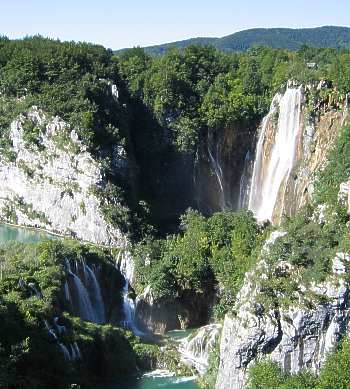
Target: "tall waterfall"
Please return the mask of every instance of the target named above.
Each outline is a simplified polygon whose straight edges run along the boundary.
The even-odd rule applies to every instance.
[[[66,268],[69,277],[64,287],[65,295],[66,299],[71,303],[73,308],[82,319],[96,323],[101,324],[105,323],[106,321],[105,309],[100,286],[97,279],[94,271],[87,265],[85,261],[75,261],[75,271],[72,270],[72,266],[67,258],[66,263]]]
[[[302,95],[302,86],[299,87],[288,87],[283,95],[277,94],[273,99],[269,113],[263,120],[257,145],[248,208],[254,212],[256,218],[260,221],[268,220],[272,221],[276,214],[275,206],[285,197],[286,185],[297,159],[298,151],[298,144],[302,134],[302,127],[300,122]],[[273,124],[276,119],[278,115],[277,123]]]

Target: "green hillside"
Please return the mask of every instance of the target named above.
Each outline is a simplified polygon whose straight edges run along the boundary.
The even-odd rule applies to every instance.
[[[260,45],[275,48],[283,48],[291,50],[296,50],[303,45],[307,45],[315,47],[350,48],[350,28],[346,27],[325,26],[323,27],[300,29],[278,28],[270,28],[266,29],[262,28],[251,29],[242,31],[220,38],[196,38],[154,46],[150,46],[145,48],[146,53],[153,55],[163,55],[169,48],[176,47],[181,49],[192,44],[206,45],[210,44],[222,51],[226,52],[239,51],[244,51],[253,46]]]

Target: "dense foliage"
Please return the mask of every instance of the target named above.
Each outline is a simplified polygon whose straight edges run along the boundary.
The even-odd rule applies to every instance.
[[[219,303],[215,307],[215,315],[220,319],[232,307],[237,292],[242,282],[245,273],[255,261],[260,246],[264,235],[250,213],[242,212],[238,213],[230,212],[217,213],[207,219],[198,213],[190,210],[182,219],[183,234],[170,236],[166,240],[154,241],[139,245],[136,249],[135,255],[136,267],[136,286],[141,291],[146,285],[151,285],[153,294],[156,299],[167,297],[175,298],[182,295],[187,291],[210,295],[219,284]]]
[[[319,174],[316,187],[316,198],[319,203],[337,204],[338,198],[339,187],[342,182],[346,182],[350,176],[350,125],[346,124],[342,130],[334,148],[330,153],[329,158],[329,162],[325,168]]]

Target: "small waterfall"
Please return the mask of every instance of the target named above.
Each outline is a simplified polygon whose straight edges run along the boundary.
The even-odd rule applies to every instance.
[[[250,187],[251,167],[252,162],[251,158],[251,154],[249,150],[248,150],[245,157],[244,165],[242,173],[240,180],[240,188],[238,204],[238,209],[243,209],[247,207],[248,206],[249,198]]]
[[[195,336],[190,336],[184,339],[180,344],[179,349],[183,362],[184,362],[192,366],[197,370],[199,374],[203,375],[208,367],[208,360],[210,352],[214,349],[219,339],[221,332],[221,328],[222,328],[220,324],[212,324],[200,328]]]
[[[135,320],[135,303],[133,299],[129,295],[129,289],[130,283],[133,279],[134,271],[134,266],[132,258],[130,252],[120,252],[117,261],[119,264],[119,270],[123,275],[125,280],[125,284],[123,288],[123,301],[124,323],[124,327],[130,329],[134,334],[140,336],[144,334],[137,328]]]
[[[73,281],[76,291],[78,297],[79,311],[79,316],[84,320],[93,322],[97,322],[97,316],[94,311],[88,292],[84,285],[78,276],[73,273],[72,272]]]
[[[123,290],[123,309],[125,317],[124,326],[128,328],[133,329],[133,328],[135,324],[135,303],[133,299],[128,296],[129,292],[129,282],[126,278],[125,280],[125,284]]]
[[[272,221],[275,215],[275,207],[279,200],[284,198],[287,183],[298,156],[298,149],[302,128],[300,121],[302,96],[302,86],[298,87],[288,87],[284,95],[278,94],[273,99],[269,113],[263,120],[257,145],[249,201],[249,209],[252,210],[256,218],[260,221],[268,220]],[[277,125],[273,123],[278,114],[278,118]]]
[[[225,196],[224,183],[223,171],[220,163],[220,159],[219,142],[215,143],[214,139],[214,135],[209,131],[207,141],[207,149],[210,162],[218,182],[220,190],[220,206],[222,210],[228,209],[227,208]]]
[[[71,343],[67,346],[58,340],[59,338],[54,329],[49,326],[47,320],[44,320],[44,324],[47,331],[53,341],[56,342],[64,356],[64,360],[71,362],[82,359],[81,353],[77,342]],[[58,324],[59,317],[54,317],[54,325],[59,335],[63,334],[66,330],[65,326],[62,326]]]
[[[69,290],[68,282],[66,281],[64,285],[64,287],[65,297],[67,301],[71,302],[71,298]]]
[[[26,284],[30,289],[32,293],[32,295],[33,295],[39,298],[40,300],[42,297],[41,291],[37,288],[35,284],[30,282],[31,283]]]
[[[64,356],[64,359],[67,361],[71,361],[71,358],[70,353],[67,348],[64,344],[59,342],[58,344]]]
[[[95,308],[95,313],[97,317],[97,323],[103,323],[106,321],[105,314],[105,309],[103,300],[100,287],[95,275],[91,268],[87,265],[85,267],[87,273],[88,283],[89,286],[92,293],[93,299],[93,304]]]
[[[58,342],[58,345],[64,356],[64,358],[66,361],[73,362],[82,359],[80,350],[77,343],[76,342],[72,343],[69,344],[68,347],[64,344],[60,342]]]
[[[51,328],[50,327],[47,321],[48,320],[44,320],[44,323],[48,333],[53,340],[57,341],[58,339],[58,338],[54,330]]]
[[[66,300],[70,302],[77,313],[83,320],[90,321],[98,324],[102,324],[106,322],[106,318],[105,309],[100,286],[93,270],[88,266],[84,260],[74,263],[75,272],[72,271],[72,267],[70,261],[66,258],[66,269],[71,281],[68,280],[65,284],[64,288]]]

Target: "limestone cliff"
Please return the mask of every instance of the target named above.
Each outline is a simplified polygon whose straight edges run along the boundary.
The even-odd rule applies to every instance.
[[[103,188],[106,184],[102,171],[101,163],[96,160],[87,150],[80,141],[75,131],[57,117],[50,117],[33,106],[26,115],[21,115],[12,122],[9,134],[10,140],[10,158],[0,154],[0,218],[4,221],[21,225],[41,228],[56,233],[103,245],[109,245],[123,247],[127,244],[126,238],[119,229],[107,222],[101,211],[101,201],[97,193],[97,188]],[[126,162],[122,148],[116,148],[115,166],[123,166]],[[36,130],[35,137],[30,138],[29,132]]]
[[[195,168],[195,192],[196,202],[199,209],[206,214],[211,214],[218,211],[225,210],[233,210],[240,208],[239,203],[241,178],[245,165],[245,157],[250,154],[254,140],[254,135],[258,126],[258,122],[254,120],[249,123],[234,123],[229,127],[217,129],[207,129],[203,131],[200,137],[200,142],[198,147]]]
[[[338,253],[332,261],[332,272],[324,282],[306,287],[300,284],[294,295],[297,302],[289,305],[268,308],[261,304],[262,289],[261,284],[253,272],[246,274],[244,285],[239,294],[233,315],[226,316],[221,337],[220,352],[220,363],[216,386],[216,389],[234,389],[243,388],[246,382],[248,368],[255,362],[265,358],[275,361],[280,364],[285,371],[291,373],[296,373],[305,368],[310,369],[318,373],[328,354],[339,340],[341,336],[347,332],[350,318],[349,288],[345,277],[350,265],[350,256],[346,253]],[[278,272],[285,272],[286,276],[297,281],[298,275],[289,262],[280,262],[276,264],[274,269],[269,269],[263,257],[255,271],[260,270],[260,280],[265,279],[267,271]],[[281,235],[277,231],[268,244],[270,244]]]

